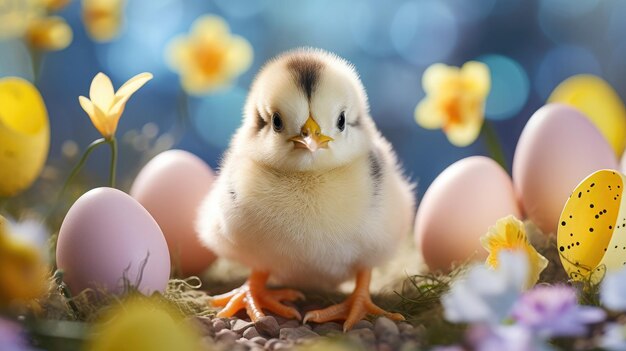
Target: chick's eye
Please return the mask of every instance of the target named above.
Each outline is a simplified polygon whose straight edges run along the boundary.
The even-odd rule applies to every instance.
[[[337,122],[337,126],[340,131],[343,131],[345,128],[345,112],[341,112],[340,116],[338,118]]]
[[[274,113],[272,116],[272,124],[274,131],[278,132],[282,131],[284,126],[283,123],[283,122],[279,114],[278,113]]]

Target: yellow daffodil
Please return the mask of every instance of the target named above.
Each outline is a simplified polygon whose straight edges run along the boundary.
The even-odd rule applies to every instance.
[[[119,33],[123,19],[123,11],[125,0],[82,0],[82,17],[89,36],[96,41],[101,42],[106,42],[115,38]]]
[[[52,51],[56,51],[64,49],[71,43],[73,36],[71,28],[63,18],[56,16],[52,16],[48,17],[41,17],[33,19],[28,26],[25,35],[25,39],[31,47],[41,50]]]
[[[179,73],[182,87],[189,93],[197,95],[209,92],[230,85],[232,81],[248,69],[252,63],[253,53],[252,47],[247,40],[239,36],[231,35],[228,24],[220,17],[210,15],[199,18],[195,21],[189,35],[175,38],[168,46],[167,55],[168,62],[173,70]]]
[[[488,67],[480,62],[471,61],[466,63],[460,68],[438,64],[431,65],[424,73],[422,83],[426,96],[417,106],[415,110],[415,118],[417,123],[424,128],[431,129],[441,128],[446,134],[449,141],[456,146],[466,146],[475,141],[479,134],[484,120],[484,108],[486,99],[490,89],[490,75]]]
[[[43,10],[39,5],[38,0],[0,0],[0,39],[8,39],[21,37],[25,32],[28,25],[31,20],[42,14]]]
[[[40,0],[42,4],[48,11],[53,12],[58,11],[62,9],[68,5],[71,1],[72,0]]]
[[[529,265],[528,276],[528,280],[525,288],[530,288],[535,285],[539,278],[541,272],[546,268],[548,263],[547,259],[537,252],[528,240],[524,224],[519,220],[513,216],[508,216],[497,221],[495,226],[489,228],[488,233],[481,237],[481,244],[489,253],[486,262],[487,265],[496,268],[499,266],[499,253],[502,251],[519,251],[524,252],[527,256]]]
[[[102,134],[105,139],[111,139],[115,134],[119,120],[124,110],[126,103],[131,96],[148,81],[154,77],[149,73],[142,73],[135,76],[125,83],[115,92],[111,80],[103,73],[98,73],[93,80],[90,88],[89,99],[83,96],[78,97],[80,104],[85,111],[89,116],[96,129]]]
[[[47,291],[49,270],[39,253],[38,249],[9,235],[6,219],[0,216],[0,307],[5,307],[9,305],[20,304],[30,305]]]
[[[149,299],[131,298],[109,311],[95,328],[91,339],[88,343],[86,350],[91,351],[126,351],[143,350],[162,351],[171,350],[192,351],[203,350],[198,331],[178,313],[163,303],[155,299]]]

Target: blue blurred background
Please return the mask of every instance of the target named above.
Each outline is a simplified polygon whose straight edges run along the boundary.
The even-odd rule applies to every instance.
[[[459,148],[451,145],[440,130],[424,130],[415,123],[413,116],[415,106],[422,99],[421,76],[428,65],[439,62],[458,66],[469,60],[479,60],[488,64],[492,74],[492,91],[487,102],[486,113],[500,135],[510,165],[517,139],[526,121],[546,100],[552,90],[564,79],[574,74],[589,73],[603,77],[615,88],[623,100],[626,96],[626,0],[403,0],[381,1],[333,0],[302,1],[282,0],[249,1],[241,0],[128,0],[125,9],[125,23],[120,36],[110,43],[96,44],[87,36],[80,17],[80,2],[75,0],[58,14],[68,21],[74,32],[74,39],[68,49],[46,55],[38,83],[50,115],[52,134],[51,160],[61,157],[63,142],[73,139],[81,149],[99,136],[78,104],[77,96],[88,94],[91,79],[99,70],[107,73],[117,87],[133,75],[147,70],[156,77],[132,98],[120,123],[118,136],[133,130],[153,134],[168,131],[174,126],[179,113],[181,88],[177,76],[165,65],[164,50],[169,40],[178,34],[187,33],[193,20],[209,12],[221,16],[229,23],[232,32],[249,40],[254,49],[254,63],[232,88],[203,98],[192,98],[189,105],[190,116],[195,132],[188,132],[173,146],[196,153],[215,168],[241,118],[241,111],[251,80],[265,61],[283,51],[300,46],[315,46],[337,53],[355,64],[369,95],[372,115],[385,136],[392,142],[412,179],[419,182],[418,191],[421,196],[433,179],[449,164],[466,156],[488,153],[480,139],[469,147]],[[0,76],[17,75],[32,79],[33,73],[27,50],[20,41],[0,41]],[[123,166],[138,163],[123,148],[121,173],[131,177],[135,170]],[[108,154],[88,166],[97,173],[108,166]]]

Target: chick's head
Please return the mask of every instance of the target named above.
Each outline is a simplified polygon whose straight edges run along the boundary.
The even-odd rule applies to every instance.
[[[277,169],[293,171],[322,171],[342,166],[357,158],[367,154],[375,128],[370,117],[366,93],[356,71],[351,64],[333,54],[315,49],[299,49],[279,56],[265,65],[256,77],[247,100],[244,113],[244,123],[233,140],[233,145],[257,161]]]

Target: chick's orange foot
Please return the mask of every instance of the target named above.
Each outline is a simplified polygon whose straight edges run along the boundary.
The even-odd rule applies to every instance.
[[[345,320],[343,327],[344,332],[349,331],[359,321],[364,318],[369,314],[384,316],[390,319],[398,321],[405,319],[400,313],[391,313],[384,310],[373,303],[369,291],[369,286],[371,278],[371,270],[363,270],[358,272],[356,280],[356,286],[354,292],[350,295],[346,301],[323,309],[311,311],[306,314],[303,322],[312,321],[310,322],[322,323],[334,320]]]
[[[291,301],[304,299],[304,295],[297,290],[287,289],[270,290],[266,288],[266,283],[270,274],[263,272],[253,271],[244,285],[230,292],[221,295],[215,296],[211,299],[211,304],[215,307],[224,307],[217,315],[217,317],[230,317],[236,314],[240,310],[245,308],[248,315],[254,323],[265,315],[263,311],[264,309],[283,317],[301,320],[301,314],[294,308],[281,303],[283,301]]]

